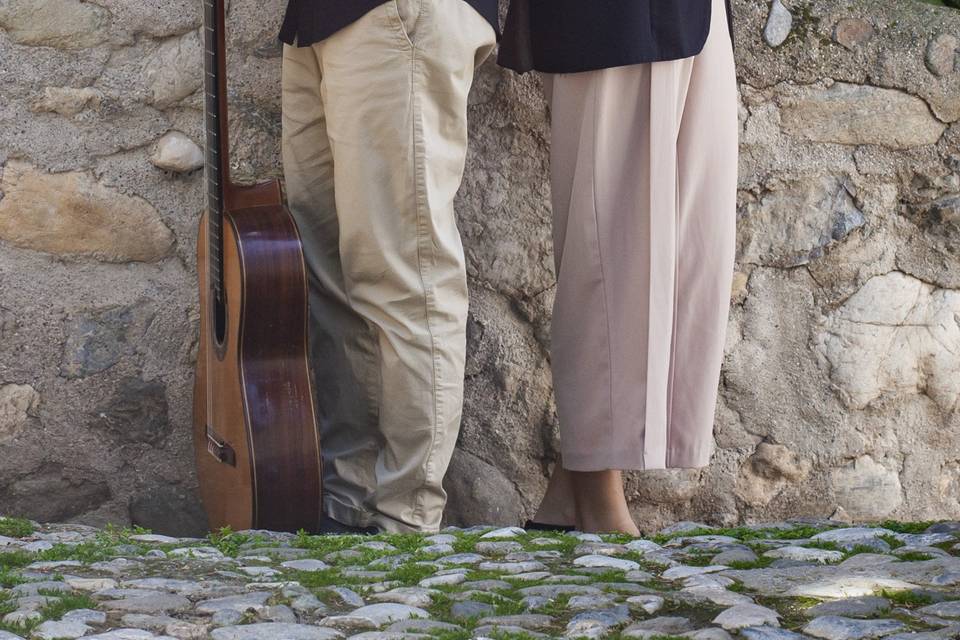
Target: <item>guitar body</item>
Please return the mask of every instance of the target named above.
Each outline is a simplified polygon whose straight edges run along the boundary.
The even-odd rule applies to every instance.
[[[207,214],[203,215],[198,234],[198,265],[201,309],[200,338],[194,393],[194,441],[201,496],[213,531],[227,525],[234,530],[255,529],[316,531],[320,520],[321,488],[321,463],[307,352],[307,285],[301,245],[293,219],[280,201],[279,184],[269,183],[254,188],[235,187],[227,199],[241,202],[245,208],[225,210],[223,230],[223,283],[226,302],[222,337],[218,337],[216,300],[212,295]]]
[[[207,206],[199,227],[197,248],[201,319],[193,407],[193,436],[200,491],[211,529],[265,529],[281,531],[318,531],[321,515],[321,460],[308,359],[307,334],[308,302],[307,281],[301,243],[294,220],[284,205],[278,180],[250,186],[231,183],[225,32],[225,0],[203,0],[205,45],[204,76],[206,150],[205,175]]]

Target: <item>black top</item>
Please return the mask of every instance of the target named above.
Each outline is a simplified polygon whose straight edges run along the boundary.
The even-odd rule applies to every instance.
[[[307,46],[322,40],[354,22],[371,10],[385,3],[385,0],[289,0],[287,9],[279,36],[281,41],[290,45]],[[465,0],[490,22],[499,35],[499,27],[497,9],[497,0]]]
[[[706,40],[710,25],[712,0],[560,0],[511,0],[499,57],[500,64],[518,71],[536,70],[551,73],[570,73],[658,61],[680,59],[699,54]],[[727,17],[731,40],[733,36],[730,0],[726,0]]]

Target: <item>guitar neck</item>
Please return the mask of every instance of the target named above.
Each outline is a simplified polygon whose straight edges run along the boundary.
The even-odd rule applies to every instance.
[[[229,180],[229,143],[225,61],[226,57],[224,0],[203,0],[205,47],[204,59],[205,89],[205,119],[206,141],[205,172],[208,218],[208,232],[211,285],[218,301],[223,302],[223,225],[225,193]]]

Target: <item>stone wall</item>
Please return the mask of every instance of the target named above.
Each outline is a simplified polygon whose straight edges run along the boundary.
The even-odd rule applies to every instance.
[[[736,5],[742,129],[739,254],[713,461],[708,469],[642,473],[629,477],[629,495],[644,529],[682,518],[721,524],[805,515],[863,519],[960,517],[960,12],[907,0],[737,0]],[[113,0],[0,0],[0,512],[48,520],[135,522],[177,534],[200,527],[189,438],[191,381],[197,326],[194,244],[202,194],[199,148],[202,138],[199,3],[195,0],[150,3]],[[471,105],[473,144],[458,206],[473,292],[465,420],[449,480],[452,522],[515,522],[534,507],[556,453],[556,426],[547,352],[553,281],[549,231],[546,113],[536,77],[517,78],[488,62],[479,74]],[[232,0],[230,37],[235,174],[245,178],[279,174],[279,51],[274,39],[282,1]]]

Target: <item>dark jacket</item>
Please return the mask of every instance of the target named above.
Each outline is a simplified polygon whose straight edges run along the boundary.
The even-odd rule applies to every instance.
[[[707,38],[711,17],[711,0],[511,0],[499,56],[500,64],[521,72],[535,70],[551,73],[569,73],[658,61],[679,59],[695,55],[700,52]],[[731,40],[733,36],[730,0],[726,0],[727,17]]]
[[[289,0],[279,36],[280,40],[290,45],[307,46],[320,41],[351,24],[376,7],[395,0]],[[497,0],[465,0],[472,6],[499,32]]]

